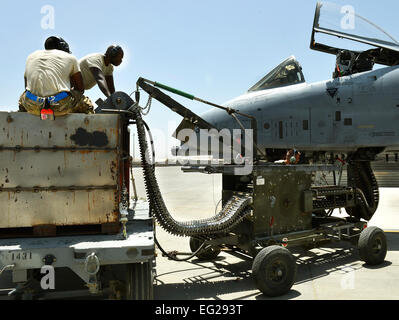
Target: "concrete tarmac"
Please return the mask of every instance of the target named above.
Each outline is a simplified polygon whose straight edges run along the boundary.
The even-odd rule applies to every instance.
[[[296,254],[298,270],[296,282],[291,291],[284,296],[275,299],[285,300],[289,299],[302,300],[399,300],[399,220],[397,216],[399,209],[399,188],[380,188],[381,200],[379,208],[369,225],[379,227],[386,231],[388,242],[388,254],[384,263],[377,267],[370,267],[360,261],[356,248],[344,243],[334,246],[328,246],[303,253]],[[258,291],[252,278],[252,261],[240,259],[223,251],[215,261],[203,262],[195,258],[187,262],[175,262],[163,256],[158,249],[157,272],[155,291],[155,300],[266,300],[270,299]],[[196,173],[182,173],[179,167],[163,167],[155,169],[159,184],[168,208],[176,220],[189,220],[209,217],[215,214],[215,209],[221,197],[221,175],[208,175]],[[158,227],[156,231],[159,242],[166,251],[190,252],[188,238],[181,238],[170,235]],[[134,170],[139,197],[145,198],[144,184],[140,168]]]
[[[369,225],[377,226],[386,231],[388,243],[388,254],[384,263],[376,267],[369,267],[359,260],[357,249],[346,243],[341,243],[333,247],[332,245],[306,252],[295,253],[298,267],[296,281],[290,292],[283,296],[271,299],[262,294],[256,287],[252,277],[252,260],[244,260],[223,252],[213,261],[200,261],[194,258],[186,262],[178,262],[170,260],[157,249],[157,272],[154,289],[155,299],[171,301],[180,300],[221,300],[225,301],[238,300],[385,300],[399,300],[399,220],[397,216],[399,209],[399,188],[380,188],[381,201],[378,210]],[[197,173],[183,173],[179,167],[158,167],[156,173],[161,191],[167,206],[174,218],[180,221],[206,218],[214,215],[220,208],[220,203],[222,186],[221,175],[208,175]],[[164,249],[168,252],[174,251],[191,253],[188,238],[172,236],[158,226],[156,230],[157,238]],[[146,195],[141,169],[135,168],[134,175],[139,198],[145,199]],[[10,288],[11,275],[9,271],[7,275],[0,278],[0,288]],[[186,258],[180,254],[178,258]]]

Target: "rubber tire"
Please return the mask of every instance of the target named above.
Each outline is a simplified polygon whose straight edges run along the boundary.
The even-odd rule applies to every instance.
[[[369,265],[373,266],[382,264],[385,260],[387,252],[387,242],[386,237],[383,230],[379,228],[375,227],[369,227],[362,231],[360,235],[358,243],[358,247],[360,259],[365,262]]]
[[[199,260],[206,261],[211,261],[216,259],[220,253],[221,251],[219,248],[215,247],[210,247],[200,251],[196,256]],[[190,236],[190,241],[189,243],[192,253],[196,252],[199,249],[203,242],[195,238],[191,237]]]
[[[126,300],[154,300],[153,282],[154,278],[153,275],[152,260],[151,262],[130,264],[127,265],[126,297]]]
[[[275,297],[283,295],[289,292],[295,282],[297,269],[295,258],[288,249],[278,246],[270,246],[265,248],[255,257],[252,268],[253,278],[258,289],[264,294],[270,297]],[[283,268],[283,274],[278,281],[271,279],[272,268],[276,266],[276,264],[280,264]]]

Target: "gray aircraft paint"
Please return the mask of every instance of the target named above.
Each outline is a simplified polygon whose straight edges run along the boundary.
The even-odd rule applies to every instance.
[[[398,130],[399,110],[399,69],[395,66],[310,84],[304,83],[281,88],[271,89],[246,94],[226,103],[224,106],[233,108],[242,112],[256,117],[258,128],[258,145],[262,148],[297,148],[303,150],[321,150],[343,152],[355,151],[360,148],[371,147],[378,147],[397,148],[399,144]],[[224,111],[214,109],[201,117],[220,130],[226,128],[239,128],[238,123]],[[249,120],[239,117],[246,128],[250,128]]]

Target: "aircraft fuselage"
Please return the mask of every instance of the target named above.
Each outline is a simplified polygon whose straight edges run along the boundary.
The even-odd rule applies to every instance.
[[[348,153],[370,148],[394,149],[399,147],[399,66],[394,66],[310,84],[305,83],[272,89],[248,93],[228,102],[225,106],[238,110],[243,113],[253,116],[257,119],[257,144],[262,149],[289,149],[294,148],[304,151],[319,151],[339,153]],[[226,128],[239,128],[238,123],[223,110],[212,110],[201,117],[220,130]],[[246,128],[250,128],[250,122],[247,118],[239,117]]]

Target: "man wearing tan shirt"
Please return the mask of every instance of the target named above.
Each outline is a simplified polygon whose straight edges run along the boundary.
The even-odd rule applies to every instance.
[[[112,45],[107,50],[105,54],[97,53],[91,54],[86,56],[79,61],[79,66],[82,74],[84,89],[89,90],[96,85],[98,85],[100,89],[106,97],[108,97],[115,92],[114,80],[113,76],[114,66],[119,66],[122,62],[124,55],[124,51],[120,46]]]
[[[83,94],[84,90],[83,81],[78,62],[74,56],[70,54],[68,44],[61,38],[55,37],[51,37],[46,40],[45,49],[36,51],[27,57],[24,79],[25,77],[25,90],[20,99],[20,111],[37,115],[41,114],[42,109],[51,109],[55,116],[63,115],[74,112],[77,113],[93,113],[93,104],[88,104]]]

